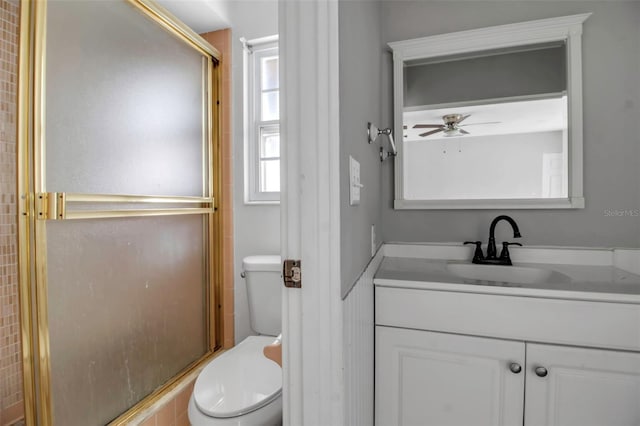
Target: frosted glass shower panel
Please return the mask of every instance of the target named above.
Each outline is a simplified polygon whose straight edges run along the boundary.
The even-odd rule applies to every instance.
[[[208,349],[206,304],[207,284],[206,261],[206,218],[200,215],[47,222],[47,267],[52,396],[54,424],[70,426],[103,425],[121,414],[206,353]]]
[[[203,191],[206,161],[206,82],[208,58],[178,39],[124,1],[48,1],[47,18],[45,110],[45,191],[97,194],[141,194],[183,196],[208,196]]]

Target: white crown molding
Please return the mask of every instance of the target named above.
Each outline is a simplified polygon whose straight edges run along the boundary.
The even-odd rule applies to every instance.
[[[471,52],[480,50],[495,49],[520,45],[541,43],[566,39],[571,36],[579,36],[582,32],[582,24],[592,13],[582,14],[524,22],[430,36],[402,41],[387,43],[394,53],[394,59],[397,55],[406,60]]]

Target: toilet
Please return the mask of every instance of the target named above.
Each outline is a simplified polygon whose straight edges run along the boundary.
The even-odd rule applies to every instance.
[[[196,380],[188,408],[188,416],[192,426],[276,426],[282,424],[282,369],[277,363],[265,357],[263,353],[264,347],[274,342],[281,329],[281,293],[280,256],[250,256],[243,259],[243,269],[247,287],[251,329],[260,335],[248,337],[239,344],[213,360],[202,370]]]

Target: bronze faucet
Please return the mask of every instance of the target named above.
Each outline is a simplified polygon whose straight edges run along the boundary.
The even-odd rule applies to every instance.
[[[493,219],[490,226],[490,232],[487,250],[487,256],[484,257],[481,246],[483,242],[479,241],[468,241],[463,244],[474,244],[476,247],[472,263],[477,264],[505,265],[509,266],[512,265],[508,248],[509,245],[514,245],[523,246],[519,243],[503,242],[503,247],[499,258],[496,256],[497,252],[495,238],[495,228],[498,222],[505,219],[512,227],[514,234],[513,233],[514,238],[520,238],[521,236],[519,229],[515,221],[511,217],[504,215],[500,215]]]

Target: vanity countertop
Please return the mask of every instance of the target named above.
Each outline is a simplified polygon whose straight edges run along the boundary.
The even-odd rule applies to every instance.
[[[375,275],[374,282],[376,286],[476,293],[498,294],[517,296],[600,301],[640,304],[640,276],[611,265],[576,265],[514,262],[514,267],[538,268],[553,271],[547,280],[539,283],[519,283],[490,281],[462,278],[451,273],[446,264],[467,264],[471,262],[460,260],[431,259],[404,257],[385,257]],[[499,268],[509,268],[509,266],[499,266]]]

